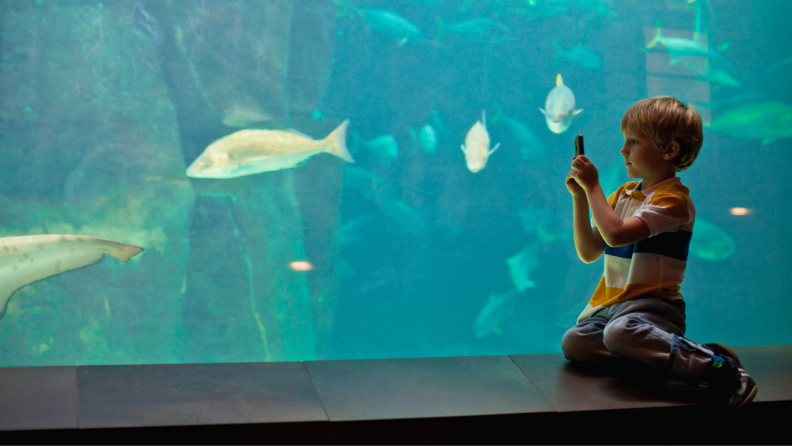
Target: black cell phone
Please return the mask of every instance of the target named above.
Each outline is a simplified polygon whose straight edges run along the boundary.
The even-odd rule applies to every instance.
[[[584,150],[583,135],[577,135],[575,139],[575,155],[576,157],[582,155],[584,155]]]

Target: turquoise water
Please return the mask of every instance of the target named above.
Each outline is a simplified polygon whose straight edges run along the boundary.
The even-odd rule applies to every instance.
[[[698,212],[682,293],[687,302],[689,339],[738,345],[791,343],[789,209],[784,191],[789,169],[792,131],[792,54],[785,20],[792,12],[788,2],[581,0],[374,0],[82,1],[7,1],[0,3],[0,237],[70,234],[107,239],[144,248],[125,263],[112,257],[64,272],[63,264],[89,244],[55,239],[34,261],[59,253],[65,262],[25,282],[16,266],[32,265],[13,251],[23,239],[6,239],[9,250],[0,254],[0,281],[12,292],[0,325],[0,366],[43,365],[274,361],[560,352],[560,339],[589,300],[603,271],[603,259],[587,266],[577,259],[571,237],[572,202],[564,184],[576,134],[585,135],[586,153],[597,167],[606,194],[628,180],[620,159],[622,114],[632,103],[650,96],[671,95],[698,108],[707,124],[703,148],[696,162],[679,177],[689,187]],[[187,177],[186,170],[212,143],[244,129],[293,130],[291,148],[264,162],[253,144],[251,163],[265,172],[212,178]],[[574,95],[576,114],[561,133],[552,132],[541,110],[560,77]],[[326,153],[284,161],[287,151],[324,138],[349,119],[344,140],[354,163]],[[485,112],[491,152],[484,168],[472,167],[460,147]]]

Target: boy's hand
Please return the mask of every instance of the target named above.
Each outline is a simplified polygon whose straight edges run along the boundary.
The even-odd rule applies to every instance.
[[[598,184],[598,173],[596,168],[592,162],[584,155],[579,155],[581,156],[574,157],[568,177],[572,177],[577,184],[585,191],[588,192],[593,187]]]
[[[566,178],[565,183],[569,191],[573,198],[581,195],[585,195],[585,192],[579,184],[578,184],[573,176],[574,171],[570,171]]]

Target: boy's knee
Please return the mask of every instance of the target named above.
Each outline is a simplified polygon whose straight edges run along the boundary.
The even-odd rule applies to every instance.
[[[578,327],[573,327],[565,333],[562,339],[562,350],[565,356],[568,360],[580,362],[586,362],[589,356],[591,349],[585,337],[580,334],[576,329]]]
[[[629,348],[632,341],[630,336],[633,332],[637,321],[633,321],[630,317],[625,316],[614,319],[606,327],[603,334],[603,343],[608,350],[614,353],[622,352]]]

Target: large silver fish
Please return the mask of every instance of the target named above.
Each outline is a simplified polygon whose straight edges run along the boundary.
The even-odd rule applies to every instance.
[[[76,235],[36,235],[0,238],[0,319],[5,315],[10,298],[17,289],[29,284],[48,277],[96,263],[106,254],[125,262],[142,251],[141,247],[98,238]]]
[[[574,110],[575,106],[575,98],[573,93],[563,82],[561,74],[557,74],[556,87],[552,89],[547,97],[545,105],[545,109],[539,109],[545,116],[549,129],[553,132],[559,134],[567,130],[571,124],[574,117],[583,111],[582,109]]]
[[[187,176],[193,178],[210,178],[227,179],[267,172],[293,168],[314,155],[324,152],[329,153],[348,162],[354,162],[346,146],[346,131],[350,120],[346,120],[323,140],[314,140],[307,136],[294,131],[266,130],[242,130],[215,141],[190,165],[186,172]]]

